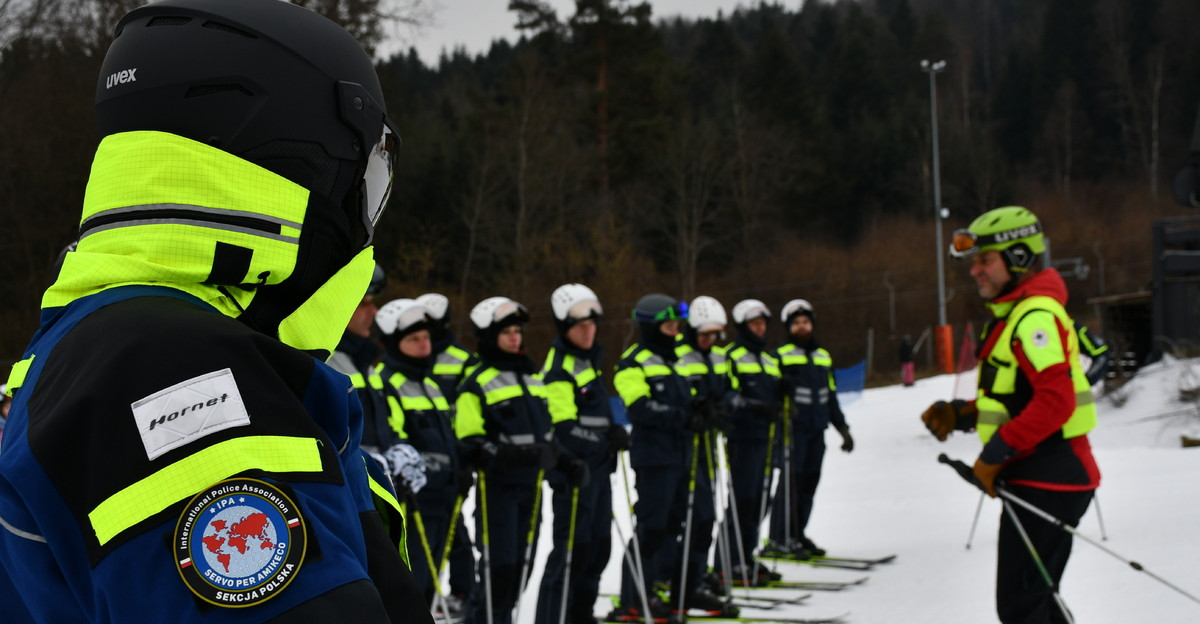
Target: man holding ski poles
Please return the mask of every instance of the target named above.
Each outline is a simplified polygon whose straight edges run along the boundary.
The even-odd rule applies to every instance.
[[[978,393],[975,401],[938,401],[920,416],[925,425],[941,442],[954,430],[976,430],[985,446],[973,466],[973,475],[990,496],[996,497],[997,481],[1006,491],[998,541],[996,609],[1002,623],[1071,622],[1071,616],[1056,591],[1071,551],[1072,535],[1021,505],[1008,505],[1009,493],[1071,526],[1077,525],[1089,504],[1101,478],[1086,435],[1097,423],[1090,387],[1079,360],[1079,346],[1072,319],[1066,314],[1067,288],[1056,270],[1035,268],[1046,246],[1040,221],[1028,209],[1009,206],[988,211],[952,237],[951,257],[971,260],[970,273],[994,318],[984,328],[979,349]]]

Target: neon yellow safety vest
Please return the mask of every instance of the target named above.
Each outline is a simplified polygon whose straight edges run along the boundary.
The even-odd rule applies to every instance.
[[[1074,438],[1092,431],[1096,424],[1096,410],[1091,390],[1079,360],[1079,348],[1076,332],[1066,331],[1067,343],[1062,345],[1052,337],[1058,334],[1060,327],[1073,329],[1073,322],[1059,303],[1050,296],[1034,295],[1018,301],[1007,316],[1007,320],[991,351],[980,363],[978,371],[979,385],[976,406],[978,410],[977,432],[985,445],[999,428],[1014,418],[1003,400],[1016,392],[1019,367],[1013,349],[1013,340],[1019,340],[1024,345],[1023,352],[1038,370],[1064,361],[1068,362],[1076,400],[1075,410],[1062,429],[1064,439]]]

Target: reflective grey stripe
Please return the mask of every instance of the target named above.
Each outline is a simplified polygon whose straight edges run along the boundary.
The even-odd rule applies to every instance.
[[[830,394],[828,389],[823,387],[824,388],[819,389],[819,403],[824,404],[828,404]]]
[[[607,417],[601,416],[588,416],[580,415],[578,418],[578,423],[583,426],[594,428],[606,428],[610,425],[610,421]]]
[[[426,398],[422,390],[424,386],[423,382],[410,379],[405,379],[404,381],[398,389],[398,392],[402,398]]]
[[[807,387],[796,387],[795,390],[795,395],[797,399],[804,397],[808,397],[811,401],[812,389]]]
[[[523,375],[524,380],[526,387],[542,387],[544,384],[541,378],[528,375]]]
[[[529,433],[523,434],[516,434],[510,435],[503,433],[499,433],[499,440],[501,443],[520,446],[527,445],[531,445],[535,443],[536,439],[534,435]]]
[[[9,523],[2,517],[0,517],[0,527],[2,527],[9,532],[16,536],[30,540],[43,543],[47,543],[47,540],[43,537],[39,535],[18,529]]]
[[[1095,400],[1090,388],[1076,393],[1076,399],[1077,407],[1092,404]]]
[[[690,351],[685,354],[679,359],[680,362],[689,364],[694,363],[703,363],[703,359],[700,353],[694,351]]]
[[[485,394],[503,389],[518,384],[516,373],[509,371],[500,371],[498,375],[486,383],[482,388]]]
[[[1010,421],[1011,417],[1006,412],[992,411],[979,411],[977,419],[979,424],[1000,426]]]
[[[179,210],[222,217],[248,218],[293,228],[299,230],[303,224],[269,215],[244,211],[185,204],[162,203],[164,204],[148,204],[115,208],[102,211],[93,215],[80,224],[80,229],[86,229],[88,222],[114,215],[132,215],[135,219],[137,213],[142,212],[160,210]]]
[[[211,221],[188,219],[169,219],[156,218],[152,219],[131,219],[124,221],[100,226],[87,230],[81,238],[85,238],[95,233],[138,225],[167,224],[189,225],[224,231],[233,232],[290,243],[298,243],[300,237],[271,233],[256,229],[219,223]]]

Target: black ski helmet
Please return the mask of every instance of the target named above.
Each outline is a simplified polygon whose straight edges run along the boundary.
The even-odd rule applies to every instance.
[[[371,239],[387,188],[368,188],[364,180],[372,153],[393,127],[387,119],[383,93],[369,55],[344,28],[308,9],[278,0],[165,0],[134,9],[121,19],[101,68],[96,94],[97,122],[101,137],[139,129],[167,132],[205,143],[259,165],[298,184],[345,211],[352,237],[362,247]]]
[[[97,84],[96,113],[101,137],[135,131],[160,131],[212,146],[268,170],[308,190],[308,201],[293,271],[280,283],[240,283],[209,280],[215,284],[257,291],[238,319],[259,331],[279,337],[282,325],[371,242],[375,225],[389,197],[399,138],[386,114],[383,92],[370,57],[344,28],[306,8],[278,0],[165,0],[134,9],[119,20]]]

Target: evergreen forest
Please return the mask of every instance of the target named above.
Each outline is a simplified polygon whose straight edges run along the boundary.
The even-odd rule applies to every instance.
[[[389,110],[404,140],[391,202],[376,234],[376,259],[389,272],[384,301],[438,290],[451,298],[458,332],[471,345],[466,313],[481,298],[504,294],[530,307],[527,349],[539,361],[554,334],[548,295],[560,283],[582,282],[599,293],[606,310],[600,338],[612,362],[634,337],[628,310],[643,293],[664,292],[679,298],[714,295],[729,309],[742,298],[759,298],[776,312],[788,299],[807,298],[816,308],[816,334],[842,367],[871,356],[873,379],[895,382],[897,337],[918,334],[938,322],[938,263],[950,233],[992,207],[1023,204],[1040,216],[1051,242],[1050,262],[1062,269],[1072,294],[1071,312],[1100,331],[1090,297],[1147,289],[1151,274],[1151,222],[1190,213],[1171,199],[1171,179],[1188,160],[1200,96],[1200,4],[1192,0],[843,0],[753,4],[707,19],[662,19],[648,0],[576,0],[574,12],[561,15],[539,0],[511,0],[508,14],[523,34],[518,41],[496,41],[484,55],[452,51],[436,60],[421,59],[411,50],[378,61]],[[74,237],[96,137],[92,107],[99,68],[117,18],[137,1],[75,0],[68,11],[50,9],[23,24],[0,12],[0,256],[6,278],[0,282],[0,363],[16,360],[36,326],[38,303],[58,251]],[[386,20],[420,21],[420,15],[389,13],[385,0],[311,0],[305,3],[343,22],[372,50],[383,40]],[[963,264],[945,260],[946,315],[957,334],[986,315]],[[943,250],[935,244],[935,178],[945,212]],[[933,170],[931,94],[935,95],[939,169]],[[932,371],[931,349],[921,349],[917,366]],[[784,338],[776,321],[771,338]]]

